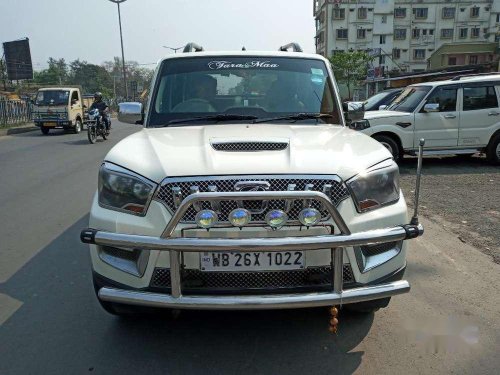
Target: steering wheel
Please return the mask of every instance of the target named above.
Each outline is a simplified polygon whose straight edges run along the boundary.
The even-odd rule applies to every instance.
[[[198,113],[207,112],[215,112],[217,111],[210,102],[204,99],[197,98],[193,98],[182,102],[176,105],[172,110],[172,112],[200,112]]]

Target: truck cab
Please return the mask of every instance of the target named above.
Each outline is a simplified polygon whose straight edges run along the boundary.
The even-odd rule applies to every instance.
[[[39,89],[34,103],[33,112],[33,120],[36,126],[40,127],[41,131],[44,135],[48,134],[51,129],[61,129],[70,130],[75,133],[79,133],[83,129],[84,109],[90,106],[90,103],[86,103],[87,99],[82,98],[81,88],[77,87],[48,87]]]

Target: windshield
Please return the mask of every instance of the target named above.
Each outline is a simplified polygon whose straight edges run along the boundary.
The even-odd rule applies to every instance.
[[[392,103],[388,108],[390,110],[405,112],[413,112],[430,90],[432,88],[429,86],[410,86],[402,92]]]
[[[67,105],[69,97],[69,90],[42,90],[44,91],[39,91],[37,95],[35,105]]]
[[[383,92],[376,94],[367,99],[364,103],[365,105],[365,110],[370,110],[381,100],[387,95],[388,95],[388,93],[384,93]]]
[[[301,117],[301,123],[340,123],[340,116],[326,66],[322,60],[308,59],[247,56],[243,57],[202,57],[174,59],[163,61],[152,100],[148,126],[165,126],[178,120],[198,118],[196,122],[184,122],[184,126],[204,124],[200,117],[207,117],[206,124],[222,119],[221,115],[232,115],[243,116],[240,121],[249,122],[253,119],[270,119],[279,123],[287,120],[276,117],[298,114],[317,114],[326,113],[332,116]]]

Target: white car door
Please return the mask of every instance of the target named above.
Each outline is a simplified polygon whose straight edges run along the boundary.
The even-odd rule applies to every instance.
[[[500,112],[497,88],[495,87],[495,83],[486,82],[463,84],[462,103],[462,112],[460,118],[459,141],[459,146],[470,147],[481,147],[487,145],[490,137],[493,133],[493,129],[500,120]]]
[[[418,140],[422,138],[426,139],[425,148],[434,149],[456,147],[458,143],[459,113],[457,107],[458,85],[451,85],[449,86],[439,86],[434,89],[417,109],[415,113],[415,136],[414,145],[418,144]],[[425,104],[438,104],[437,112],[429,112],[424,109]]]

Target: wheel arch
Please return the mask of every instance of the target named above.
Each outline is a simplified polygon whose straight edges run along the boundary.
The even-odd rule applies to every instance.
[[[397,144],[401,153],[405,152],[404,151],[402,144],[402,140],[401,140],[400,136],[393,132],[387,131],[381,131],[371,135],[372,138],[375,138],[377,136],[386,136],[392,138]]]

